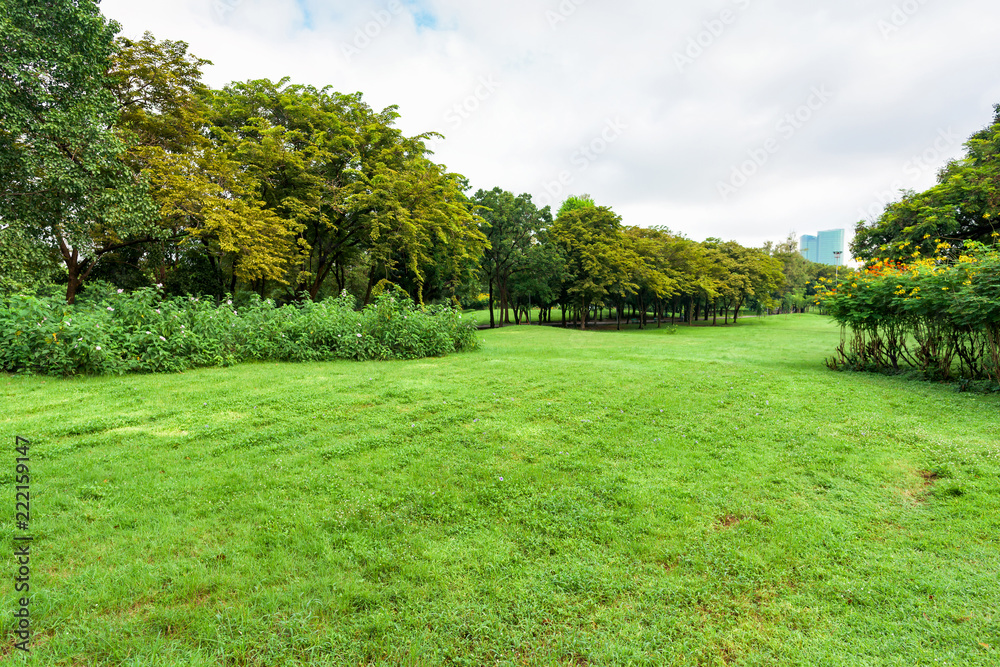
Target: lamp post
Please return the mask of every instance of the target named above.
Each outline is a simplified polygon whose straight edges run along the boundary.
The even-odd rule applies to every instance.
[[[831,251],[835,259],[835,281],[839,279],[839,272],[840,258],[843,252],[844,251]]]

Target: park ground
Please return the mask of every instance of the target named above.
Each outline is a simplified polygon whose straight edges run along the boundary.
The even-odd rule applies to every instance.
[[[9,446],[0,474],[7,499],[4,544],[14,540],[14,435],[31,439],[31,655],[13,650],[14,558],[3,559],[0,664],[50,665],[995,665],[1000,663],[1000,481],[999,394],[957,393],[953,387],[888,376],[832,372],[823,365],[840,338],[837,326],[817,314],[745,320],[736,326],[609,332],[521,326],[480,332],[481,350],[411,362],[251,364],[166,375],[62,379],[0,375],[0,433]]]

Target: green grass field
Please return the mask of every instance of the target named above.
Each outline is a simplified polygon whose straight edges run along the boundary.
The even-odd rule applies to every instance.
[[[1000,665],[1000,395],[957,393],[951,387],[880,376],[831,372],[823,365],[840,333],[825,317],[805,315],[752,320],[726,328],[599,332],[523,326],[481,332],[481,351],[411,362],[246,365],[168,375],[69,379],[0,376],[0,435],[3,439],[4,545],[14,538],[14,435],[31,438],[32,655],[13,650],[14,558],[3,558],[0,663],[46,665]]]

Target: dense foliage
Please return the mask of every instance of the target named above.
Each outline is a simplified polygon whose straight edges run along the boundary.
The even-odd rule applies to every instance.
[[[408,137],[395,127],[397,108],[371,109],[358,94],[260,78],[213,89],[202,82],[203,59],[193,56],[182,41],[115,37],[120,26],[102,16],[95,0],[12,1],[2,4],[0,42],[5,60],[0,82],[0,290],[6,299],[0,319],[0,369],[62,374],[173,370],[252,359],[404,358],[439,354],[473,345],[471,334],[449,309],[423,309],[423,304],[471,305],[486,293],[491,326],[532,319],[551,323],[553,308],[560,308],[563,323],[587,324],[608,315],[646,325],[648,319],[735,319],[743,309],[802,308],[803,277],[818,277],[816,265],[792,272],[802,258],[713,239],[698,243],[663,228],[626,227],[618,214],[585,195],[569,196],[556,214],[500,187],[467,196],[467,179],[430,160],[429,133]],[[61,302],[51,296],[55,286],[65,295]]]
[[[855,256],[868,261],[880,258],[908,261],[923,257],[933,257],[937,252],[937,243],[943,240],[959,247],[966,240],[991,243],[1000,215],[1000,105],[996,105],[992,124],[972,135],[965,144],[966,153],[963,158],[950,163],[939,173],[937,184],[922,193],[906,192],[899,202],[889,204],[878,220],[858,223],[852,249]]]
[[[168,297],[151,287],[129,293],[111,290],[109,294],[69,305],[63,299],[13,295],[0,302],[0,371],[58,375],[180,371],[193,367],[227,365],[244,361],[318,361],[338,359],[408,359],[439,355],[477,347],[475,323],[461,320],[461,314],[447,306],[417,308],[410,299],[392,290],[377,295],[369,306],[358,311],[353,297],[346,294],[318,302],[306,301],[300,306],[275,307],[275,303],[248,292],[241,300],[226,300],[220,304],[194,297]]]
[[[931,379],[993,380],[1000,383],[1000,248],[968,240],[957,256],[952,256],[950,243],[937,239],[938,256],[906,264],[889,259],[876,260],[856,277],[828,287],[819,297],[824,307],[845,329],[845,335],[830,366],[861,370],[898,370],[912,367]]]

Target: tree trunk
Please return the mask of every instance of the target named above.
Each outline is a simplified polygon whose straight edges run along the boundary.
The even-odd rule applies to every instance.
[[[494,289],[492,276],[489,282],[489,300],[490,322],[490,329],[495,328],[494,307]]]

